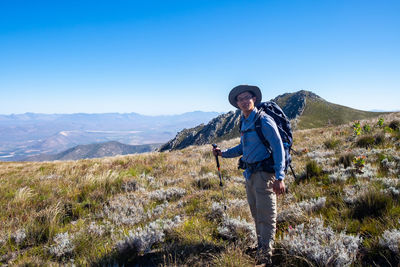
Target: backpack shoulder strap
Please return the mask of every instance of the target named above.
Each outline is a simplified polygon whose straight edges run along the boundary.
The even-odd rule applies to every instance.
[[[255,122],[255,130],[259,138],[268,151],[271,153],[271,150],[270,145],[268,141],[265,137],[262,131],[261,126],[261,114],[259,114],[259,115]]]

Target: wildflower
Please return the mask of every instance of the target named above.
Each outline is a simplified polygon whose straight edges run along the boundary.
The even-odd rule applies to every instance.
[[[365,162],[366,156],[364,155],[360,156],[358,156],[353,159],[353,163],[359,173],[362,173],[362,169],[365,165]]]

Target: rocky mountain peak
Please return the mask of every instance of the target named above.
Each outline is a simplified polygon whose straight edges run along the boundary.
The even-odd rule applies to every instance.
[[[302,90],[294,93],[288,93],[280,95],[273,99],[282,109],[291,121],[292,128],[303,129],[322,127],[328,125],[339,125],[350,121],[368,118],[379,115],[380,113],[369,112],[357,110],[328,102],[311,91]],[[186,129],[178,133],[175,138],[171,140],[166,144],[161,147],[160,151],[179,149],[192,145],[198,145],[209,144],[223,140],[227,140],[239,136],[240,110],[230,112],[219,116],[212,120],[208,124],[195,127],[190,129]]]
[[[314,93],[310,91],[303,90],[293,93],[286,93],[278,96],[271,100],[278,104],[282,109],[290,120],[294,119],[302,114],[306,106],[307,100],[318,101],[326,101]]]

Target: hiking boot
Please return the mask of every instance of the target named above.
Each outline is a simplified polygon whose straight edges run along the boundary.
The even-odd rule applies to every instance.
[[[270,253],[262,249],[258,249],[257,251],[255,261],[256,259],[256,266],[272,266],[272,261]]]
[[[256,261],[256,265],[254,266],[259,267],[268,267],[273,266],[272,260],[269,258],[265,259],[264,259],[262,263],[260,263]]]

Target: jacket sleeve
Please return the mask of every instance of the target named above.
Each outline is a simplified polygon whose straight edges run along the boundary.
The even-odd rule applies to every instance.
[[[225,158],[231,158],[239,156],[243,154],[242,145],[241,141],[237,146],[230,148],[224,151],[222,151],[222,157]]]
[[[282,141],[276,124],[271,117],[267,115],[261,117],[261,128],[263,133],[265,137],[269,143],[271,148],[274,162],[274,167],[273,165],[275,171],[276,179],[283,180],[285,175],[284,171],[285,165],[285,153]]]

